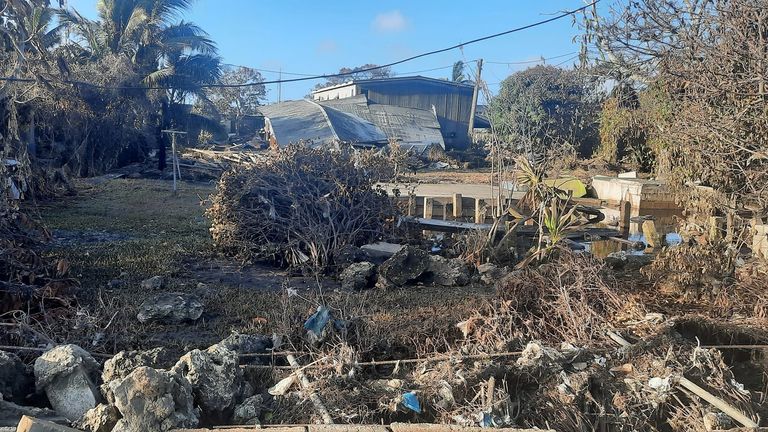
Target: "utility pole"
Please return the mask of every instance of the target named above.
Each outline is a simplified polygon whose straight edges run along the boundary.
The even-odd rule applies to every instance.
[[[172,139],[172,157],[173,179],[173,194],[176,195],[177,193],[177,172],[179,181],[181,180],[181,176],[179,162],[177,155],[176,144],[176,135],[186,135],[186,132],[181,131],[169,130],[162,130],[161,132],[170,134]]]
[[[475,117],[478,98],[482,67],[483,63],[483,59],[479,59],[477,62],[477,71],[474,88],[472,99],[471,109],[470,113],[468,131],[468,137],[472,140],[474,125],[474,121]]]
[[[282,82],[281,84],[282,76],[282,70],[283,69],[279,68],[278,89],[278,103],[282,102],[281,101],[281,92]]]

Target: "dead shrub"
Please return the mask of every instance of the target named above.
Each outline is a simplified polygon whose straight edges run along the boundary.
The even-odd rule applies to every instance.
[[[514,271],[498,282],[496,286],[498,299],[483,312],[479,312],[464,323],[463,331],[467,335],[466,346],[470,350],[483,352],[505,350],[524,341],[534,339],[556,343],[586,343],[606,340],[605,332],[614,323],[628,318],[640,316],[640,312],[622,298],[615,281],[603,271],[603,262],[588,255],[562,251],[549,262],[538,267]]]
[[[666,291],[675,294],[680,294],[686,297],[700,298],[705,293],[712,294],[722,287],[724,280],[732,277],[735,269],[736,250],[727,243],[720,241],[711,241],[703,244],[689,245],[683,245],[662,250],[651,265],[644,267],[641,271],[652,282]]]
[[[289,265],[323,271],[331,264],[335,252],[348,245],[358,246],[383,236],[387,226],[396,216],[395,207],[384,191],[375,187],[376,179],[357,167],[352,157],[345,153],[320,150],[296,145],[277,151],[272,157],[259,161],[248,167],[230,170],[221,177],[206,214],[212,221],[211,234],[216,245],[226,252],[247,260],[256,259],[273,259]]]

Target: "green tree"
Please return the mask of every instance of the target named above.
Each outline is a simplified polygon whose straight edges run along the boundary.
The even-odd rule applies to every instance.
[[[234,120],[237,129],[240,120],[245,116],[258,114],[258,108],[266,96],[266,90],[263,84],[263,77],[257,70],[245,67],[239,66],[225,69],[218,81],[219,84],[231,85],[254,84],[242,87],[218,87],[210,88],[207,93],[209,99],[220,114]]]
[[[360,66],[351,68],[345,67],[341,68],[338,73],[346,75],[335,77],[330,77],[323,83],[319,83],[315,86],[315,90],[342,84],[346,82],[355,80],[374,79],[391,77],[392,73],[391,68],[387,67],[380,68],[374,64],[365,64]],[[367,69],[377,68],[372,70],[367,70]]]
[[[514,73],[501,83],[499,94],[490,101],[489,113],[497,129],[513,152],[524,152],[530,155],[536,156],[559,146],[570,145],[584,155],[589,155],[598,142],[597,117],[599,112],[601,95],[595,83],[577,70],[571,70],[548,66],[537,66]]]

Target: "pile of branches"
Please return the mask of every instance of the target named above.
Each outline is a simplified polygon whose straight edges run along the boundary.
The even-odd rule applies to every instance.
[[[225,252],[247,260],[260,259],[275,260],[283,264],[321,271],[332,265],[335,253],[350,245],[358,246],[382,237],[396,216],[396,209],[384,191],[375,187],[376,179],[366,173],[348,154],[296,145],[278,151],[270,158],[256,161],[251,165],[226,172],[218,183],[217,191],[211,196],[211,205],[207,213],[212,222],[211,232],[215,243]]]
[[[49,260],[41,254],[43,244],[49,237],[48,233],[25,214],[0,201],[0,320],[12,318],[15,312],[31,315],[56,307],[69,305],[69,294],[71,289],[77,285],[76,281],[67,277],[69,266],[65,260]]]
[[[641,317],[641,312],[635,305],[624,300],[614,279],[604,271],[604,263],[586,254],[577,254],[562,250],[545,264],[514,271],[496,283],[497,299],[458,326],[466,335],[465,350],[473,352],[503,351],[520,347],[520,342],[533,339],[558,344],[562,342],[587,344],[606,340],[605,331],[610,328],[618,321]]]

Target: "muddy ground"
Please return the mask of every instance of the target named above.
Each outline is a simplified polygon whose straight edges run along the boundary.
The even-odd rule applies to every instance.
[[[444,349],[461,334],[454,325],[473,312],[493,291],[491,287],[477,285],[469,287],[442,288],[419,286],[393,291],[340,292],[336,280],[295,275],[265,263],[245,264],[220,255],[213,249],[204,212],[207,196],[215,187],[209,183],[181,183],[178,194],[173,196],[169,181],[120,178],[98,183],[81,182],[78,195],[42,205],[40,216],[54,238],[47,252],[51,256],[67,258],[71,266],[71,274],[81,282],[74,294],[80,310],[70,327],[50,326],[47,336],[54,341],[81,344],[96,353],[112,354],[124,349],[144,349],[162,345],[184,352],[194,348],[205,348],[233,332],[292,334],[321,302],[337,309],[337,313],[347,319],[364,318],[373,325],[365,327],[372,342],[371,354],[379,358],[407,356]],[[201,319],[185,325],[142,324],[135,318],[139,305],[155,292],[140,288],[141,281],[157,275],[164,277],[164,285],[159,291],[195,293],[205,302],[205,311]]]

